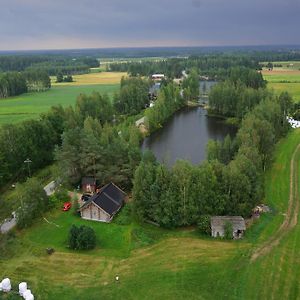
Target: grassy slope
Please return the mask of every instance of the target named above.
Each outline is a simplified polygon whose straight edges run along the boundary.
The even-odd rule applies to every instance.
[[[119,84],[102,84],[100,85],[85,85],[69,86],[65,85],[61,86],[53,86],[49,91],[38,93],[30,93],[10,98],[4,100],[0,100],[0,125],[6,123],[13,123],[28,119],[38,118],[40,113],[48,111],[51,106],[62,104],[64,106],[72,105],[75,103],[77,96],[81,93],[91,94],[94,91],[111,95],[119,88]]]
[[[298,250],[300,246],[300,226],[298,225],[286,235],[279,245],[268,254],[251,263],[250,256],[254,249],[276,231],[283,220],[283,214],[287,209],[289,194],[289,182],[290,160],[293,152],[300,140],[300,130],[293,132],[278,145],[273,166],[266,176],[266,201],[273,209],[274,213],[263,217],[248,231],[246,240],[235,242],[218,241],[199,237],[195,232],[182,230],[176,231],[167,230],[134,224],[123,226],[115,224],[103,224],[80,220],[68,213],[56,212],[46,217],[60,227],[41,222],[30,229],[18,234],[18,244],[13,247],[17,253],[14,258],[0,262],[0,277],[9,276],[16,282],[26,279],[39,299],[188,299],[295,299],[299,297],[300,275],[300,256]],[[69,226],[74,222],[93,226],[96,231],[99,244],[98,249],[85,253],[77,253],[66,248],[66,239]],[[54,247],[56,251],[51,257],[44,254],[45,247]],[[117,273],[120,277],[120,283],[114,283],[114,277]],[[137,230],[142,233],[138,239],[133,233]],[[298,170],[300,173],[299,153],[297,159]]]

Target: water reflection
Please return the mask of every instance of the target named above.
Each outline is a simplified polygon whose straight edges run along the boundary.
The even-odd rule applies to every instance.
[[[196,108],[185,108],[174,115],[164,126],[164,127],[145,139],[142,146],[143,150],[148,149],[152,150],[155,155],[160,162],[163,162],[170,166],[174,164],[177,159],[186,159],[190,161],[194,164],[197,164],[206,159],[206,146],[209,139],[223,140],[227,134],[234,136],[237,129],[227,125],[219,119],[207,116],[206,110],[200,107]]]

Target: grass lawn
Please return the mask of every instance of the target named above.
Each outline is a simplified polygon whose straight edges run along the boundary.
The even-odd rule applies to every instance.
[[[255,262],[250,261],[251,253],[277,230],[282,222],[288,206],[290,161],[293,153],[300,140],[300,130],[294,130],[284,139],[277,146],[272,167],[266,174],[266,194],[263,202],[271,206],[273,213],[264,216],[248,231],[245,239],[241,241],[229,241],[215,240],[201,236],[192,230],[165,230],[148,225],[139,225],[134,222],[130,225],[106,224],[82,220],[74,216],[70,212],[64,213],[57,210],[46,216],[49,221],[58,225],[49,224],[42,220],[32,227],[17,234],[17,238],[8,246],[12,253],[10,258],[0,259],[0,277],[9,276],[15,284],[23,280],[28,282],[37,299],[96,299],[241,299],[298,299],[300,295],[300,227],[298,223],[267,255],[259,257]],[[87,252],[70,251],[67,247],[67,237],[69,226],[74,223],[79,224],[87,224],[95,229],[98,243],[97,248]],[[45,254],[45,247],[53,247],[57,251],[51,256]],[[297,153],[295,165],[300,173],[300,154]],[[113,281],[117,273],[120,277],[120,283]],[[298,187],[300,182],[298,177]]]
[[[54,86],[49,90],[45,92],[35,93],[29,93],[14,97],[2,100],[0,100],[0,124],[19,122],[28,119],[33,119],[38,118],[40,114],[49,110],[51,106],[60,105],[65,106],[74,105],[77,97],[80,93],[90,94],[94,91],[111,95],[119,89],[119,82],[118,84],[80,85],[69,85]]]

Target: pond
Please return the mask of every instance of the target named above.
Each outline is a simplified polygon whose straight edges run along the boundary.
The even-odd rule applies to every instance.
[[[197,164],[206,159],[206,147],[207,143],[210,139],[219,140],[223,140],[227,135],[234,136],[237,130],[236,128],[225,124],[223,120],[213,117],[208,117],[205,109],[201,107],[196,107],[192,108],[185,108],[175,113],[164,125],[161,129],[155,132],[144,140],[142,146],[142,150],[149,149],[153,152],[159,162],[172,166],[177,159],[184,159],[189,160],[192,164]]]

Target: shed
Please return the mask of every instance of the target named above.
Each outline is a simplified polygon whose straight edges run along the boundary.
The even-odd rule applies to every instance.
[[[81,215],[81,218],[85,219],[98,221],[103,222],[110,222],[113,218],[115,214],[119,211],[123,204],[127,193],[124,192],[118,187],[113,183],[109,183],[102,188],[81,206],[79,210]]]
[[[141,127],[139,126],[145,125],[146,118],[144,117],[141,118],[135,122],[136,127]]]
[[[242,237],[246,229],[246,226],[244,218],[240,216],[213,216],[215,217],[211,217],[211,233],[212,237],[224,237],[225,233],[225,224],[228,222],[232,224],[232,230],[233,230],[232,234],[233,238],[237,239]]]
[[[81,187],[83,192],[86,193],[94,193],[96,190],[96,179],[93,177],[83,177],[81,183]]]

